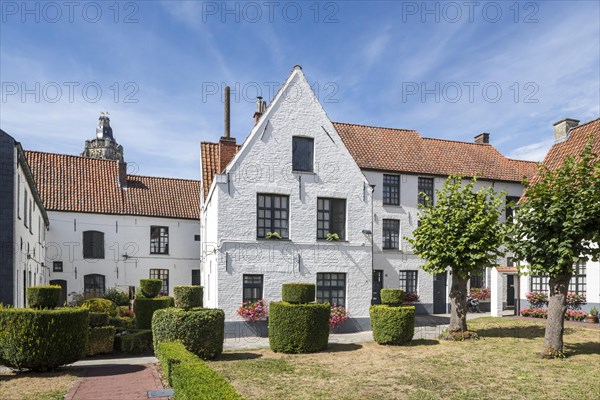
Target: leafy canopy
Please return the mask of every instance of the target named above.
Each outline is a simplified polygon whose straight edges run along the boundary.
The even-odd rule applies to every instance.
[[[517,258],[527,261],[529,273],[536,275],[547,274],[551,277],[572,273],[573,265],[581,255],[591,256],[593,260],[597,260],[600,253],[598,246],[600,239],[600,159],[592,150],[592,146],[588,144],[578,159],[571,156],[567,157],[561,166],[551,171],[545,165],[540,166],[537,178],[533,182],[527,183],[525,194],[515,214],[516,223],[511,227],[509,247]]]
[[[461,176],[450,176],[446,181],[442,190],[436,190],[436,201],[434,206],[419,205],[422,212],[419,227],[413,231],[413,238],[406,238],[411,244],[415,253],[426,261],[422,268],[429,273],[443,273],[447,267],[450,267],[463,278],[479,273],[481,267],[491,267],[496,265],[496,259],[504,254],[500,248],[504,241],[505,229],[498,219],[503,207],[505,192],[497,193],[488,185],[474,192],[476,177],[463,187]]]

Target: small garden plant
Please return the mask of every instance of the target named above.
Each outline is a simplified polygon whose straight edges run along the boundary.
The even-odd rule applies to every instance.
[[[240,317],[249,322],[253,322],[266,319],[268,315],[268,304],[263,298],[255,302],[245,302],[238,308],[237,313]]]
[[[477,299],[479,301],[484,301],[489,299],[491,295],[491,291],[489,287],[484,287],[482,288],[471,288],[469,293],[470,297]]]
[[[336,328],[340,326],[346,322],[349,318],[349,314],[344,306],[332,305],[331,307],[329,323],[330,328]]]

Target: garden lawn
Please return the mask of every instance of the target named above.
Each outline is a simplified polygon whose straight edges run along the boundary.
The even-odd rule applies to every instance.
[[[20,373],[6,372],[0,373],[0,399],[5,400],[62,400],[64,396],[73,386],[78,379],[81,371],[76,369],[65,368],[54,372],[40,373],[26,372]]]
[[[218,360],[208,363],[212,368],[222,373],[246,399],[439,399],[596,399],[600,390],[600,330],[581,327],[567,327],[564,339],[567,359],[543,360],[538,356],[542,346],[545,323],[519,319],[479,318],[468,322],[469,329],[477,331],[482,339],[470,342],[416,341],[410,346],[382,346],[375,343],[355,344],[331,344],[327,352],[303,355],[290,355],[274,353],[267,349],[224,353]]]

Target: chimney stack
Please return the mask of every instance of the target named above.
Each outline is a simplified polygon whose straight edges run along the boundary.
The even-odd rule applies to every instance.
[[[236,153],[237,149],[236,139],[230,137],[230,87],[226,86],[224,90],[224,136],[220,138],[219,145],[219,172],[223,172]]]
[[[258,123],[263,113],[263,104],[267,105],[265,101],[264,103],[261,96],[257,96],[256,106],[256,110],[253,117],[254,117],[254,125],[255,127]]]
[[[568,118],[559,121],[553,124],[554,128],[554,135],[555,143],[566,140],[568,137],[570,129],[577,127],[580,121],[574,119]]]
[[[489,144],[489,138],[490,134],[484,132],[474,137],[475,141],[475,143],[480,144]]]
[[[127,163],[123,161],[119,161],[118,164],[118,179],[120,188],[125,189],[127,188]]]

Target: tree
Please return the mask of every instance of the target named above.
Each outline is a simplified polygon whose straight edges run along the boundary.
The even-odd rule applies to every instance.
[[[592,147],[589,143],[577,158],[568,156],[558,168],[550,170],[544,165],[540,165],[538,174],[532,182],[526,183],[526,189],[515,214],[515,224],[511,227],[509,247],[518,259],[525,260],[529,265],[522,267],[525,274],[540,275],[548,275],[550,292],[547,323],[541,356],[545,358],[563,357],[564,316],[566,309],[566,299],[574,264],[581,256],[597,260],[600,252],[598,245],[600,237],[600,163],[597,154],[593,154]]]
[[[449,266],[452,276],[451,287],[449,295],[451,303],[450,333],[463,333],[467,331],[466,312],[467,283],[471,276],[479,274],[482,267],[492,267],[497,265],[496,260],[504,254],[501,249],[504,238],[504,227],[498,220],[506,193],[496,193],[490,186],[474,191],[476,177],[462,188],[462,177],[450,176],[446,181],[442,190],[436,190],[436,201],[434,206],[420,205],[421,213],[419,227],[413,231],[413,238],[405,238],[412,244],[414,253],[427,261],[421,268],[431,274],[445,273]],[[426,203],[430,204],[426,197]]]

